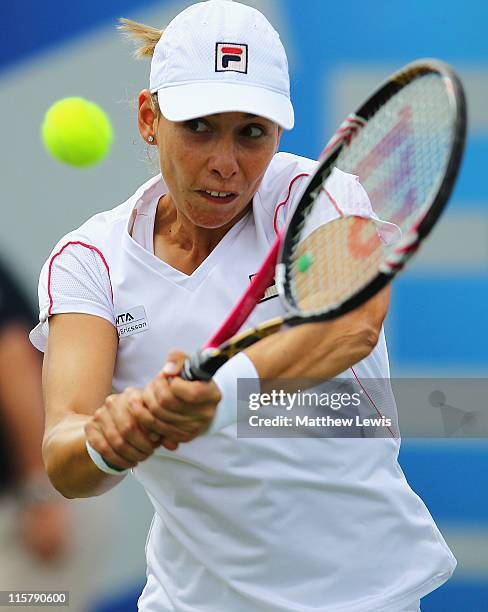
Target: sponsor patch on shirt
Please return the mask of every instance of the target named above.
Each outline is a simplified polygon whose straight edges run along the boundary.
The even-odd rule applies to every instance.
[[[258,303],[261,303],[268,300],[278,296],[278,292],[274,279],[268,288],[267,288],[263,297]],[[250,282],[251,280],[252,282],[253,277],[257,275],[255,274],[251,274],[253,275],[249,275]]]
[[[120,338],[133,335],[148,330],[148,322],[144,307],[145,306],[139,305],[117,315],[116,320],[116,324],[119,337]]]

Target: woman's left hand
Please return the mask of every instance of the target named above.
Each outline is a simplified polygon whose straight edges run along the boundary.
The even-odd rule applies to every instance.
[[[181,370],[187,355],[177,351],[172,351],[168,356],[166,364],[163,369],[143,390],[142,399],[149,412],[150,416],[141,412],[140,423],[146,430],[161,434],[161,422],[187,432],[188,436],[185,442],[192,440],[206,431],[209,427],[213,419],[218,405],[222,398],[219,388],[212,380],[208,382],[196,381],[185,381],[178,376]],[[171,429],[163,434],[165,440],[172,441]],[[174,441],[182,442],[180,438]]]

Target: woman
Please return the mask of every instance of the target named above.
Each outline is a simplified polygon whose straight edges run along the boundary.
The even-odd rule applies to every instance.
[[[388,292],[384,292],[359,309],[337,321],[291,329],[263,340],[228,362],[209,383],[184,381],[177,376],[185,354],[194,351],[215,330],[259,266],[279,228],[298,201],[314,161],[277,152],[282,130],[294,127],[286,56],[278,35],[260,12],[236,2],[212,0],[189,7],[175,18],[163,33],[125,20],[125,30],[142,40],[141,55],[152,55],[150,89],[139,94],[138,125],[143,140],[158,148],[162,175],[152,178],[121,206],[96,216],[60,241],[43,269],[40,282],[41,322],[31,336],[37,346],[46,351],[44,372],[47,418],[43,455],[52,483],[67,497],[94,496],[116,485],[129,467],[145,488],[156,510],[147,545],[148,580],[138,606],[145,611],[361,610],[418,610],[420,597],[445,582],[456,563],[423,504],[409,488],[397,463],[398,439],[236,439],[234,420],[237,378],[307,377],[325,380],[342,373],[346,376],[388,378],[388,361],[382,325],[388,305]],[[365,192],[353,176],[336,172],[329,187],[332,194],[350,214],[358,203],[369,206]],[[283,312],[278,299],[260,303],[248,324],[262,321]]]

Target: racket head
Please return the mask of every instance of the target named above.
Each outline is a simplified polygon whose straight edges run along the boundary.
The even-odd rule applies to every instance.
[[[450,196],[460,167],[466,134],[466,104],[462,84],[453,69],[442,61],[427,59],[411,63],[389,77],[356,111],[345,120],[323,152],[319,167],[310,180],[294,213],[288,223],[280,251],[276,277],[278,291],[290,315],[286,319],[290,324],[336,318],[361,305],[386,286],[403,267],[435,225]],[[367,219],[366,215],[352,216],[345,215],[316,227],[314,236],[307,224],[328,194],[327,186],[338,169],[356,176],[368,195],[374,212],[380,220]],[[381,239],[381,220],[392,224],[400,229],[399,237],[390,244]],[[333,249],[333,240],[341,248]]]

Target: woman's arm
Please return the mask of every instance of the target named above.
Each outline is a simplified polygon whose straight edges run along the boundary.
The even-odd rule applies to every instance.
[[[304,325],[279,332],[260,341],[246,350],[247,363],[230,361],[216,375],[217,382],[189,382],[176,377],[181,370],[186,354],[175,351],[171,353],[163,370],[170,383],[159,375],[143,391],[143,402],[148,411],[140,420],[149,431],[154,431],[154,422],[164,422],[177,426],[184,417],[186,426],[195,426],[190,440],[211,428],[211,431],[235,421],[236,401],[236,379],[240,377],[248,378],[256,374],[261,380],[277,378],[302,379],[299,385],[303,388],[303,379],[327,380],[334,377],[366,357],[376,346],[389,303],[390,289],[386,288],[362,306],[344,316],[333,321]]]
[[[337,319],[331,321],[307,324],[291,328],[266,338],[244,350],[253,363],[261,379],[282,378],[291,378],[330,379],[367,357],[377,344],[382,325],[387,313],[390,299],[390,287],[387,287],[359,308]]]
[[[49,338],[43,366],[43,383],[46,418],[43,452],[45,466],[52,483],[60,493],[69,498],[97,495],[111,488],[120,481],[121,477],[111,476],[100,471],[87,454],[85,426],[112,390],[112,378],[117,347],[117,335],[113,326],[107,321],[99,317],[79,314],[62,314],[52,316],[49,321]]]
[[[124,476],[108,474],[98,468],[87,453],[86,442],[109,464],[122,470],[133,467],[151,455],[160,444],[174,451],[180,442],[190,439],[186,430],[152,419],[152,430],[148,431],[142,423],[149,412],[142,402],[142,389],[129,388],[118,394],[111,394],[118,340],[116,331],[112,324],[100,317],[83,314],[58,314],[50,318],[48,345],[44,361],[43,376],[44,398],[46,410],[46,425],[43,446],[44,463],[52,483],[66,498],[87,497],[101,494],[116,485]],[[182,427],[191,419],[181,418]]]

